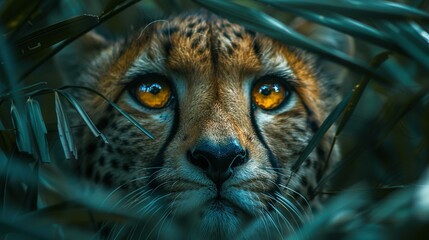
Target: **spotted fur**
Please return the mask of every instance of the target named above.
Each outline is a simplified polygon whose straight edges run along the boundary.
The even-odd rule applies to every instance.
[[[80,82],[95,89],[114,101],[154,135],[155,139],[151,140],[100,98],[86,95],[80,99],[110,143],[103,143],[84,130],[79,163],[79,172],[88,179],[111,189],[119,188],[124,194],[133,195],[132,200],[123,201],[130,205],[140,203],[150,194],[165,211],[158,212],[168,221],[179,225],[189,237],[212,239],[262,238],[275,239],[294,232],[311,217],[312,208],[319,208],[320,202],[315,187],[339,155],[336,147],[330,161],[326,161],[332,133],[328,133],[321,143],[294,174],[290,169],[339,98],[338,81],[333,75],[327,78],[321,61],[303,51],[246,29],[206,11],[190,14],[185,14],[163,21],[157,21],[146,26],[129,39],[113,43],[102,42],[102,49],[90,57],[88,69],[79,77]],[[213,182],[197,167],[188,160],[187,152],[205,138],[219,143],[235,138],[247,150],[249,161],[234,169],[233,175],[218,190]],[[147,109],[137,103],[127,91],[127,87],[135,77],[147,73],[159,73],[169,78],[175,93],[174,103],[161,110]],[[273,111],[265,111],[254,106],[250,96],[251,87],[260,78],[268,75],[278,75],[286,79],[292,90],[292,96],[284,106]]]

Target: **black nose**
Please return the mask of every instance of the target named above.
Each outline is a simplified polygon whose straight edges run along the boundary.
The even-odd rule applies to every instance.
[[[203,170],[206,174],[219,188],[225,180],[227,180],[231,175],[234,168],[247,162],[247,155],[245,149],[239,144],[237,140],[231,140],[226,143],[222,144],[218,144],[214,142],[206,141],[200,142],[190,153],[188,157],[191,163],[197,166]]]

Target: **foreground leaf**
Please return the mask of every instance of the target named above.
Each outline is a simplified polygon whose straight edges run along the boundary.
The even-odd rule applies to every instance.
[[[92,15],[82,15],[58,23],[42,29],[35,32],[27,36],[16,41],[15,45],[20,53],[24,55],[37,52],[62,41],[69,38],[80,34],[89,30],[96,26],[99,22],[99,17]]]
[[[72,155],[76,160],[77,158],[77,150],[71,130],[70,125],[68,118],[63,109],[62,104],[57,92],[55,92],[55,106],[57,118],[58,133],[62,146],[66,159],[71,159]]]
[[[29,130],[28,128],[26,114],[22,114],[15,105],[13,101],[11,103],[11,107],[10,112],[12,124],[15,130],[16,139],[16,143],[19,151],[22,152],[29,153],[27,154],[32,154],[33,152],[31,139],[29,135]]]
[[[104,95],[97,91],[93,89],[87,87],[81,86],[63,86],[65,87],[61,87],[60,90],[63,89],[71,88],[74,89],[80,89],[88,91],[95,94],[99,96],[103,99],[111,106],[116,110],[129,121],[142,132],[149,137],[149,138],[154,139],[155,137],[131,116],[120,108],[119,106],[105,97]]]
[[[26,106],[27,104],[27,111],[29,118],[30,123],[34,137],[38,150],[38,155],[33,153],[36,153],[36,151],[32,152],[37,159],[40,157],[41,162],[50,163],[50,158],[48,145],[46,136],[47,130],[44,122],[39,103],[30,97],[27,101]]]
[[[317,12],[329,12],[340,13],[344,15],[350,15],[358,18],[362,18],[366,19],[371,18],[393,19],[397,20],[412,19],[420,19],[425,21],[429,21],[429,14],[423,11],[403,4],[395,3],[388,1],[371,1],[349,0],[336,1],[304,0],[261,0],[268,4],[274,4],[277,6],[284,6],[293,7],[301,9],[305,9]]]
[[[96,126],[88,115],[87,113],[78,101],[78,100],[68,93],[63,91],[59,91],[58,93],[62,95],[74,108],[84,121],[91,131],[94,136],[97,137],[101,137],[102,140],[106,143],[108,143],[107,139],[104,135]]]
[[[316,133],[312,138],[292,167],[292,171],[295,172],[297,171],[303,162],[307,159],[310,154],[314,149],[320,142],[325,134],[345,110],[351,97],[351,95],[349,92],[343,99],[335,108],[329,115],[322,124]]]

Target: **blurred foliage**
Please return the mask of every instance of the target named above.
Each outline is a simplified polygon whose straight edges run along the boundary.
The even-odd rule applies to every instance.
[[[66,1],[47,0],[41,1],[5,0],[0,2],[0,130],[0,236],[9,239],[25,238],[40,239],[64,239],[89,238],[102,232],[102,220],[111,220],[121,223],[137,218],[109,203],[115,197],[101,189],[81,189],[67,167],[67,161],[77,156],[73,132],[76,128],[89,127],[94,136],[106,140],[77,100],[71,95],[69,91],[89,91],[100,94],[91,89],[64,87],[52,57],[67,45],[93,28],[107,36],[117,36],[136,30],[156,19],[197,8],[204,7],[235,22],[289,44],[307,49],[349,69],[351,73],[344,85],[344,98],[327,120],[295,164],[296,169],[317,144],[324,132],[335,122],[339,125],[334,143],[342,146],[343,158],[333,173],[324,179],[322,185],[329,179],[333,184],[327,193],[334,195],[327,208],[301,229],[300,234],[289,238],[328,239],[332,238],[357,239],[426,239],[429,232],[429,176],[428,172],[429,152],[429,83],[427,78],[429,65],[429,1],[421,0],[396,1],[364,0],[303,0],[299,1],[285,0],[188,1],[168,0],[158,1],[154,0]],[[355,38],[357,50],[354,59],[311,41],[286,25],[298,16],[348,34]],[[83,127],[70,120],[66,109],[73,109],[83,120]],[[145,129],[113,103],[106,99],[113,107],[145,133]],[[160,217],[147,212],[155,224]]]

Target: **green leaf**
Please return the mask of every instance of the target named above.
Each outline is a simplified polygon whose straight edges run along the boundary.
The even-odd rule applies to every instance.
[[[424,67],[429,68],[429,61],[427,61],[429,58],[429,34],[424,30],[420,26],[413,22],[404,23],[400,22],[377,21],[377,24],[381,26],[387,33],[391,35],[393,40],[409,55],[413,57],[418,63],[423,65]]]
[[[0,93],[2,93],[8,89],[9,87],[9,90],[15,88],[17,84],[16,71],[13,54],[11,54],[10,45],[8,41],[7,42],[5,37],[0,37],[0,89]]]
[[[98,130],[98,129],[76,98],[75,98],[70,94],[66,92],[62,91],[58,91],[59,95],[60,94],[71,104],[81,117],[89,128],[95,137],[101,137],[102,140],[106,143],[108,143],[107,139],[102,132]]]
[[[72,133],[70,126],[70,124],[68,118],[63,109],[61,101],[57,92],[55,92],[55,106],[57,118],[58,133],[62,146],[66,159],[70,159],[73,155],[74,159],[77,159],[77,150]]]
[[[366,76],[362,78],[362,80],[353,88],[353,93],[349,102],[348,101],[347,107],[338,125],[335,136],[338,136],[341,132],[344,127],[347,123],[355,110],[358,103],[359,102],[364,91],[371,78],[368,76]],[[388,59],[391,54],[391,52],[382,52],[373,58],[371,65],[373,68],[377,68]]]
[[[40,0],[29,1],[25,0],[8,0],[3,3],[2,11],[0,13],[0,17],[1,25],[5,28],[7,32],[14,30],[20,27],[28,18],[40,4]]]
[[[368,134],[364,141],[359,145],[357,146],[339,162],[338,162],[330,173],[322,178],[315,190],[316,191],[320,188],[336,175],[344,168],[346,163],[356,159],[370,149],[379,146],[392,130],[400,121],[403,117],[422,102],[425,98],[429,96],[429,84],[427,84],[415,93],[402,98],[398,106],[398,96],[394,95],[389,98],[378,118],[380,120],[371,126],[371,129],[367,130]],[[390,106],[394,104],[394,109],[390,109],[385,106]]]
[[[38,151],[34,151],[33,154],[35,158],[40,160],[45,163],[50,163],[50,158],[48,145],[46,136],[47,130],[44,122],[39,103],[35,100],[29,97],[26,104],[28,116]]]
[[[102,12],[102,15],[104,15],[110,12],[116,8],[116,7],[120,5],[126,1],[128,0],[109,0],[105,6]]]
[[[99,96],[105,100],[105,101],[122,115],[136,127],[142,132],[150,138],[153,139],[155,138],[152,134],[137,122],[134,118],[124,111],[116,104],[108,99],[102,94],[97,91],[87,87],[81,86],[65,86],[60,88],[61,89],[66,89],[70,88],[75,89],[82,89],[93,93]]]
[[[12,100],[10,111],[11,119],[14,129],[15,127],[16,143],[19,151],[22,152],[29,153],[27,154],[32,154],[33,152],[31,139],[29,135],[28,123],[27,122],[26,114],[22,114]]]
[[[99,17],[92,15],[81,15],[52,25],[48,27],[44,28],[26,36],[26,37],[20,39],[15,42],[15,46],[22,55],[26,55],[31,53],[35,53],[71,37],[73,37],[89,30],[96,26],[99,22]]]
[[[38,87],[47,85],[47,82],[37,82],[39,83],[32,84],[22,88],[17,89],[17,90],[5,93],[0,95],[0,100],[5,97],[7,97],[11,95],[13,95],[17,93],[24,92],[30,90],[34,88],[38,88]]]
[[[429,20],[429,14],[423,11],[406,5],[385,1],[368,1],[346,0],[340,1],[300,0],[262,0],[261,2],[278,6],[285,6],[308,10],[314,12],[325,12],[340,13],[343,15],[349,15],[358,18],[362,18],[366,19],[371,18],[380,18],[384,19],[389,18],[397,20],[414,19],[419,19],[427,21]]]
[[[302,163],[306,160],[309,155],[320,142],[325,134],[334,123],[339,117],[341,114],[346,108],[350,98],[351,98],[351,94],[349,92],[343,99],[335,108],[329,115],[322,124],[318,130],[312,138],[292,167],[292,171],[295,172],[298,170]]]
[[[78,34],[70,37],[66,39],[62,42],[60,43],[48,53],[42,57],[39,61],[26,70],[19,77],[17,82],[21,82],[29,76],[36,70],[46,62],[69,44],[93,28],[106,21],[123,11],[129,7],[141,1],[142,0],[133,0],[124,4],[108,13],[99,17],[99,22],[92,27],[85,30],[85,31],[81,32]]]
[[[350,69],[360,73],[363,72],[371,75],[385,85],[389,85],[389,81],[362,62],[355,60],[346,54],[338,50],[330,48],[304,36],[276,19],[260,11],[244,7],[230,2],[210,0],[205,1],[199,0],[194,0],[194,1],[216,13],[242,25],[248,28],[267,35],[288,45],[296,46],[321,55],[328,60],[344,65]]]
[[[307,10],[303,10],[298,8],[293,8],[285,6],[279,6],[276,4],[271,4],[274,6],[287,12],[297,15],[314,22],[331,28],[336,30],[350,35],[364,40],[385,48],[398,51],[402,51],[392,40],[389,36],[380,31],[373,28],[365,24],[350,18],[342,16],[339,14],[320,14],[312,12]]]
[[[360,82],[354,87],[352,95],[349,102],[347,103],[347,107],[344,112],[337,127],[330,149],[328,153],[327,157],[328,161],[330,158],[338,137],[345,126],[354,112],[358,103],[360,100],[363,93],[371,78],[368,76],[364,76]],[[374,57],[371,64],[372,68],[377,68],[388,59],[392,52],[382,52]]]

